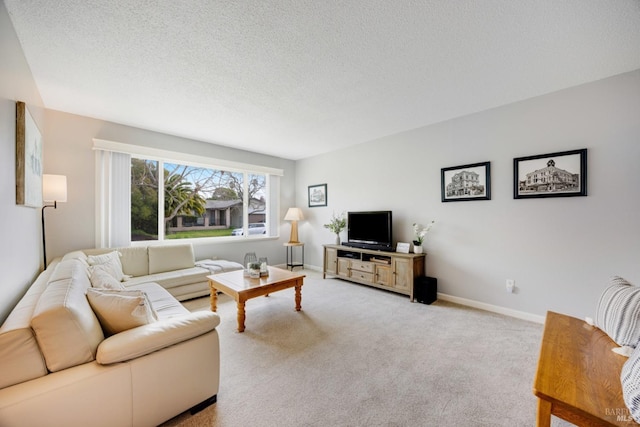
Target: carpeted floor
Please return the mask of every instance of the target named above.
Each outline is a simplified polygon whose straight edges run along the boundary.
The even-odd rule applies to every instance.
[[[295,312],[293,289],[247,301],[246,332],[236,333],[236,303],[224,294],[218,298],[218,311],[223,321],[218,328],[221,346],[221,382],[217,403],[195,415],[183,414],[167,422],[163,426],[279,426],[535,426],[536,398],[531,394],[543,325],[440,301],[430,305],[409,302],[408,297],[334,279],[323,280],[318,272],[308,271],[302,293],[302,312]],[[184,303],[191,311],[208,309],[208,297]]]

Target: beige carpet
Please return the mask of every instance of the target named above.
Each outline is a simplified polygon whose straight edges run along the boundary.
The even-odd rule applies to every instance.
[[[224,294],[219,297],[221,357],[221,382],[217,403],[195,415],[183,414],[167,422],[165,426],[449,426],[535,426],[536,399],[531,392],[542,331],[542,325],[440,301],[430,305],[409,302],[408,297],[334,279],[323,280],[318,272],[308,271],[302,294],[302,312],[295,312],[293,289],[247,301],[246,332],[236,333],[236,303]],[[208,309],[208,298],[185,302],[190,310]]]

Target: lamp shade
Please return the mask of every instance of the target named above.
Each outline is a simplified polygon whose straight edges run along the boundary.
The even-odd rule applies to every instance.
[[[289,208],[284,218],[286,220],[292,221],[296,221],[303,220],[304,218],[301,210],[302,209],[293,207],[294,208]]]
[[[42,186],[43,194],[43,202],[67,202],[67,178],[63,175],[56,175],[44,174]]]

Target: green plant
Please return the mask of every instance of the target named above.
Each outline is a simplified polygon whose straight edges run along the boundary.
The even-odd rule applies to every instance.
[[[345,213],[343,212],[337,216],[333,214],[329,223],[323,226],[336,234],[338,234],[346,228],[346,220]]]

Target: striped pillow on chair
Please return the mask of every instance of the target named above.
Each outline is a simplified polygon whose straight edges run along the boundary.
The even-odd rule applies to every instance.
[[[627,346],[635,348],[640,341],[640,287],[633,286],[623,278],[616,276],[610,279],[610,284],[603,292],[598,303],[595,318],[595,325],[602,330],[620,346]]]
[[[631,415],[635,421],[640,422],[640,348],[637,348],[623,366],[621,376],[620,375],[624,401]]]

